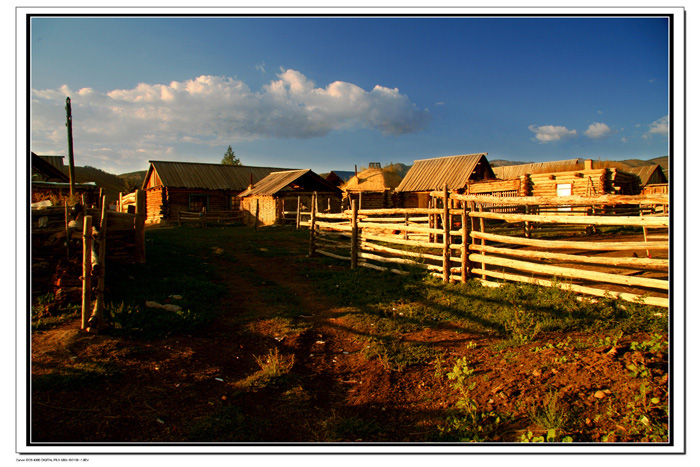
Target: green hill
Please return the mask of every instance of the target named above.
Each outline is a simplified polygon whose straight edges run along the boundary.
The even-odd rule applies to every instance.
[[[142,170],[118,175],[119,178],[123,180],[128,188],[128,191],[132,191],[142,186],[144,180],[148,170]]]
[[[100,188],[104,189],[104,193],[109,201],[117,200],[120,192],[126,191],[126,186],[123,180],[117,176],[96,168],[89,166],[75,166],[75,178],[77,183],[93,182]],[[65,167],[66,174],[69,168]]]

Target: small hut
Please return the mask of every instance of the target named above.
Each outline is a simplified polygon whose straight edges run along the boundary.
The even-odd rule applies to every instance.
[[[370,167],[355,175],[340,188],[344,191],[343,200],[344,206],[350,206],[352,200],[357,200],[358,209],[377,209],[394,207],[395,203],[394,194],[394,190],[400,185],[402,178],[400,174],[390,166],[383,169],[379,163],[371,163]]]
[[[342,191],[310,169],[273,172],[238,195],[241,209],[244,213],[244,219],[247,224],[253,224],[257,221],[259,225],[270,225],[296,219],[297,207],[301,204],[302,210],[310,210],[313,194],[317,193],[317,212],[340,212],[342,195]]]
[[[238,194],[247,189],[250,185],[258,182],[273,172],[287,169],[277,168],[182,162],[160,161],[150,161],[150,165],[142,186],[146,193],[147,222],[152,223],[178,219],[178,211],[201,212],[204,208],[208,211],[230,211],[238,209]]]
[[[495,179],[494,173],[486,157],[487,153],[478,153],[419,160],[415,161],[406,175],[396,189],[398,196],[397,204],[405,208],[428,207],[431,191],[440,190],[446,184],[450,190],[463,192],[468,190],[469,185],[480,180],[490,180]]]

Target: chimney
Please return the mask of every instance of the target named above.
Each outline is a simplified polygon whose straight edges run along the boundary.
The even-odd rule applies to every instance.
[[[250,173],[250,181],[249,188],[252,188],[253,186],[253,175],[254,174]]]
[[[357,170],[357,166],[355,163],[355,176],[356,178],[358,174]]]
[[[594,162],[590,159],[588,159],[584,161],[584,170],[591,170],[593,169],[592,162]]]

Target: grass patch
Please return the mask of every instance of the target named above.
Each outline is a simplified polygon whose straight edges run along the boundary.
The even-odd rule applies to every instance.
[[[294,364],[294,354],[288,356],[280,355],[279,351],[276,347],[274,350],[270,350],[267,355],[254,357],[260,369],[260,370],[239,383],[238,386],[242,388],[278,387],[282,386],[291,379],[289,374]]]
[[[59,370],[46,374],[32,376],[32,391],[60,390],[73,390],[82,388],[88,385],[92,385],[101,383],[107,378],[120,374],[113,366],[107,363],[93,362],[87,363],[79,363],[63,367]]]

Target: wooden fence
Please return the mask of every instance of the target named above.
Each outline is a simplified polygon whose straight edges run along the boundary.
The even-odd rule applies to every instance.
[[[641,197],[607,195],[594,198],[570,197],[554,198],[501,198],[450,193],[446,190],[431,193],[436,207],[424,209],[403,209],[351,210],[338,214],[322,214],[313,209],[300,224],[310,227],[310,255],[319,254],[351,262],[351,267],[359,266],[404,274],[411,268],[422,268],[446,281],[464,281],[474,277],[489,286],[499,286],[503,281],[524,282],[547,286],[556,284],[564,289],[593,296],[607,296],[659,306],[668,306],[668,239],[669,217],[644,210],[646,205],[669,205],[667,196]],[[617,208],[637,213],[633,215],[610,215]],[[615,238],[598,231],[618,227]],[[570,235],[577,230],[581,233],[596,234],[595,241],[582,235]],[[629,229],[638,229],[638,235]]]
[[[185,223],[194,223],[206,229],[207,224],[217,224],[217,225],[233,223],[243,223],[243,211],[208,211],[204,209],[200,212],[178,211],[177,221],[179,226]]]
[[[145,193],[139,189],[136,194],[136,213],[125,213],[107,210],[106,196],[101,196],[97,207],[80,209],[67,205],[46,209],[32,210],[32,283],[33,293],[48,293],[47,287],[54,287],[56,296],[63,295],[72,297],[75,292],[82,294],[82,316],[81,325],[82,329],[99,330],[102,326],[102,315],[104,307],[104,282],[107,264],[112,261],[145,262]],[[78,263],[82,273],[76,272],[72,278],[72,263]],[[36,271],[42,271],[43,275],[36,276]],[[95,303],[92,309],[93,297]]]

